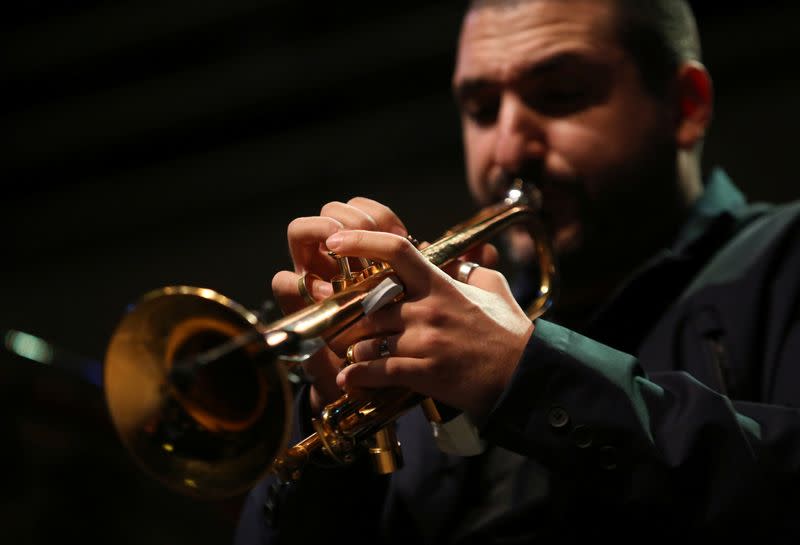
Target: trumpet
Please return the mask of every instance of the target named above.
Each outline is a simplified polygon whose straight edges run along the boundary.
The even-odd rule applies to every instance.
[[[351,272],[346,257],[338,257],[342,273],[334,282],[334,295],[267,324],[240,304],[210,289],[171,285],[146,294],[123,318],[111,336],[104,363],[104,388],[107,407],[120,439],[142,468],[174,491],[201,499],[220,499],[244,493],[271,471],[284,480],[299,479],[307,462],[317,455],[342,465],[353,461],[361,450],[371,451],[381,472],[390,472],[398,465],[399,445],[392,431],[394,420],[419,403],[430,409],[433,404],[417,393],[401,389],[381,389],[357,396],[344,395],[324,408],[320,416],[313,421],[314,433],[287,449],[292,410],[292,391],[288,371],[351,328],[364,316],[403,299],[405,289],[389,263],[362,260],[363,269]],[[553,254],[539,219],[541,193],[516,179],[503,202],[484,208],[466,222],[456,225],[420,252],[433,264],[441,268],[512,225],[525,224],[533,237],[539,268],[539,291],[526,313],[532,320],[544,314],[553,303],[557,278]]]

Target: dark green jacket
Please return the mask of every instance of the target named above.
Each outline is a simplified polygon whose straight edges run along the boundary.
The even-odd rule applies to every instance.
[[[243,511],[236,544],[330,542],[413,543],[568,543],[586,539],[663,541],[752,537],[764,542],[800,542],[800,375],[800,202],[781,206],[749,205],[721,171],[715,171],[677,242],[645,264],[581,335],[541,319],[511,382],[481,429],[492,448],[482,455],[466,459],[443,454],[434,445],[428,424],[418,409],[398,420],[406,466],[390,478],[376,477],[360,464],[346,469],[311,469],[301,483],[281,488],[269,479],[254,489]]]

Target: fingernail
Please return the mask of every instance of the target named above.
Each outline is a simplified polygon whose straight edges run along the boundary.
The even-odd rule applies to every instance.
[[[331,284],[324,282],[317,282],[314,287],[315,294],[321,298],[326,298],[333,294],[333,289]]]
[[[408,233],[406,229],[402,227],[398,226],[394,226],[390,229],[392,233],[403,237],[406,237]]]
[[[336,379],[336,383],[339,388],[344,388],[345,379],[345,375],[344,371],[342,371],[337,374]]]
[[[335,233],[326,239],[326,245],[328,249],[332,250],[336,250],[341,244],[343,240],[343,236],[339,233]]]

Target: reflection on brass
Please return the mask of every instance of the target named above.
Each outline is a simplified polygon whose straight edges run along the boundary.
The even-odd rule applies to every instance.
[[[402,291],[381,292],[380,286],[399,281],[389,264],[358,258],[362,270],[352,270],[347,256],[336,256],[340,269],[333,295],[271,323],[264,323],[238,304],[212,290],[183,286],[166,287],[148,294],[121,320],[110,341],[105,362],[105,393],[112,420],[122,440],[142,467],[173,489],[195,497],[220,498],[243,493],[270,470],[284,480],[299,480],[305,465],[321,456],[338,463],[350,463],[363,451],[370,453],[373,464],[380,473],[392,472],[403,463],[393,423],[398,416],[421,402],[431,420],[441,419],[432,401],[405,389],[374,390],[357,396],[345,395],[327,406],[313,423],[316,432],[290,448],[286,448],[291,415],[291,392],[287,376],[287,366],[304,360],[336,336],[356,343],[359,320],[375,301],[375,293],[389,293],[389,304],[403,298]],[[441,268],[513,224],[528,224],[536,246],[540,270],[540,293],[527,313],[534,320],[551,306],[556,279],[553,255],[537,217],[541,198],[517,182],[504,202],[487,208],[420,251],[435,265]]]
[[[254,375],[257,381],[253,401],[244,413],[226,414],[225,407],[214,407],[217,400],[206,396],[201,391],[204,375],[200,374],[187,391],[170,386],[171,392],[187,412],[201,425],[209,430],[217,432],[226,431],[237,432],[246,430],[254,424],[263,413],[266,403],[267,384],[264,374],[258,373]],[[241,332],[230,323],[204,317],[192,317],[181,322],[174,327],[166,343],[165,358],[171,368],[173,363],[180,360],[179,353],[195,342],[208,336],[218,334],[220,339],[237,337]],[[254,356],[256,352],[254,345],[244,348],[248,356]],[[207,384],[206,388],[213,388],[215,384]],[[212,380],[219,377],[209,376],[208,380]]]
[[[434,402],[431,398],[427,398],[421,402],[421,407],[428,421],[434,423],[441,423],[443,419],[442,418]]]
[[[403,464],[402,453],[396,433],[396,427],[394,421],[392,423],[381,429],[366,442],[375,473],[382,474],[389,474],[401,468]]]
[[[256,317],[241,306],[210,290],[187,287],[168,287],[146,294],[133,311],[127,314],[114,332],[105,357],[104,390],[111,417],[122,441],[142,467],[174,490],[196,497],[221,498],[244,492],[269,470],[264,460],[271,460],[289,438],[287,426],[276,422],[289,422],[291,398],[285,367],[270,360],[256,342],[247,343],[217,361],[193,370],[187,379],[175,380],[185,362],[233,338],[262,338]]]

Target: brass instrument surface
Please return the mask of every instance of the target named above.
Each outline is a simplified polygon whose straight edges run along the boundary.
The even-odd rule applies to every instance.
[[[173,365],[181,353],[206,350],[228,338],[255,330],[257,318],[238,304],[208,289],[174,286],[152,292],[144,296],[135,311],[126,315],[113,336],[106,356],[104,383],[107,405],[120,438],[143,468],[174,490],[193,497],[222,498],[243,492],[267,471],[264,462],[286,443],[288,436],[287,426],[274,426],[276,417],[288,422],[290,412],[289,386],[284,367],[260,360],[266,353],[251,346],[215,365],[202,369],[190,386],[182,390],[168,379]]]
[[[124,318],[112,338],[106,358],[106,397],[112,418],[122,440],[142,466],[173,489],[195,497],[214,498],[230,496],[245,491],[270,469],[285,481],[300,478],[304,466],[318,451],[343,464],[353,460],[358,445],[365,444],[378,471],[390,472],[402,461],[395,436],[384,429],[407,410],[425,401],[425,397],[404,389],[375,390],[355,397],[345,395],[325,408],[313,424],[317,431],[291,448],[286,448],[291,416],[291,396],[286,366],[298,363],[339,335],[350,338],[369,306],[367,301],[388,281],[396,288],[379,306],[403,298],[403,287],[390,265],[361,259],[363,270],[352,273],[345,257],[336,255],[341,269],[334,295],[268,324],[228,298],[207,289],[177,286],[151,292]],[[553,256],[537,220],[537,199],[521,198],[523,192],[513,188],[507,201],[484,209],[464,223],[457,225],[420,252],[435,266],[442,267],[511,225],[530,224],[541,268],[540,294],[527,313],[533,320],[549,308],[554,293],[555,269]],[[209,353],[217,354],[206,363],[190,365],[187,377],[179,373],[186,362],[200,361]]]

